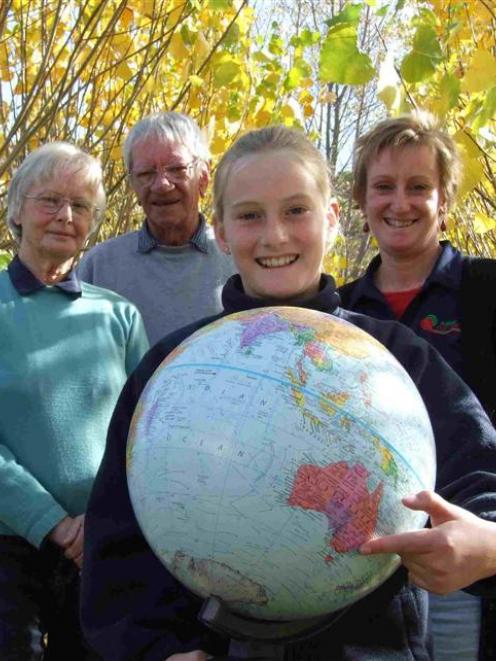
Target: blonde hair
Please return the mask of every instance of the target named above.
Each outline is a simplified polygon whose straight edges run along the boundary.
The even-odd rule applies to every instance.
[[[330,173],[324,157],[308,138],[300,131],[283,126],[272,126],[248,132],[236,141],[223,156],[216,169],[213,186],[213,204],[215,217],[219,222],[223,222],[223,199],[226,187],[233,165],[240,159],[251,154],[280,151],[290,152],[313,175],[318,188],[322,195],[326,204],[330,201],[332,190]]]
[[[367,170],[372,160],[384,149],[390,147],[400,147],[413,145],[426,146],[432,149],[435,155],[439,172],[441,190],[444,196],[447,208],[451,207],[455,199],[461,178],[461,160],[455,142],[446,132],[441,129],[435,117],[426,111],[418,110],[396,118],[389,118],[379,123],[372,129],[358,139],[354,147],[353,180],[352,194],[354,199],[359,205],[363,205],[365,198],[367,183]]]

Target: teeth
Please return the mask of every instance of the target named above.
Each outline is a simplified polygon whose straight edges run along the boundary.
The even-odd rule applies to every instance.
[[[260,258],[256,260],[263,266],[267,268],[272,268],[284,266],[288,265],[296,261],[297,257],[296,255],[291,256],[287,256],[264,258]]]
[[[390,226],[397,228],[401,228],[408,227],[414,224],[415,220],[402,220],[391,218],[386,218],[384,219],[387,225]]]

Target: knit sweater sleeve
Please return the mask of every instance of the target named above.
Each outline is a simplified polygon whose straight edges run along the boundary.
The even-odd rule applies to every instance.
[[[143,320],[140,313],[134,306],[130,306],[131,310],[128,328],[128,337],[126,349],[126,373],[128,376],[133,372],[148,349],[149,344]]]
[[[0,433],[0,482],[2,490],[0,520],[12,530],[35,546],[39,546],[48,532],[68,514],[62,507],[34,476],[25,467],[18,463],[14,454],[2,443]]]

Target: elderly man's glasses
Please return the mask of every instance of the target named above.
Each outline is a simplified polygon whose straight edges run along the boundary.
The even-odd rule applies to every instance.
[[[98,210],[98,207],[86,200],[82,199],[72,199],[54,194],[41,194],[39,195],[24,195],[25,198],[34,200],[36,205],[40,210],[50,214],[55,214],[63,207],[65,203],[69,204],[73,215],[83,219],[92,217],[93,212]]]
[[[149,187],[155,182],[158,176],[165,177],[169,182],[178,183],[185,181],[189,176],[198,159],[194,158],[190,163],[182,165],[182,164],[159,167],[132,171],[131,174],[132,179],[141,187]]]

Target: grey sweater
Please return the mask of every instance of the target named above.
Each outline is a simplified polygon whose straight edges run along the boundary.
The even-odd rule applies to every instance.
[[[104,242],[94,247],[85,255],[79,267],[79,274],[82,280],[111,290],[118,293],[134,303],[142,315],[151,346],[170,332],[199,319],[222,311],[221,290],[226,281],[235,271],[232,261],[217,246],[212,228],[202,218],[197,232],[190,242],[182,246],[164,246],[157,243],[147,230],[146,224],[139,230]]]

